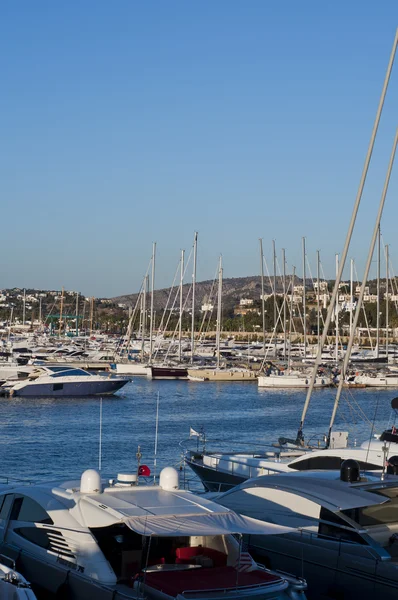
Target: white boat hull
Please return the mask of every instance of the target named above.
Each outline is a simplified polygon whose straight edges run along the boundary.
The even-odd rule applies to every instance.
[[[308,388],[310,384],[311,378],[310,376],[306,377],[301,377],[286,375],[278,375],[274,376],[262,376],[258,377],[258,387],[269,388]],[[318,388],[331,386],[332,381],[327,377],[317,377],[315,380],[314,387]]]

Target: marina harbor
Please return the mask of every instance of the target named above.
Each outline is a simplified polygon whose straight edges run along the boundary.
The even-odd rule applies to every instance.
[[[1,111],[2,129],[1,178],[2,257],[0,266],[0,600],[398,600],[398,392],[397,99],[398,4],[392,0],[377,5],[369,0],[349,3],[208,1],[56,3],[19,1],[0,4],[2,75]]]

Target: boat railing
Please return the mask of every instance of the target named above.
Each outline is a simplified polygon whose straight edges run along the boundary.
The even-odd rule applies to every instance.
[[[23,478],[17,478],[12,476],[4,475],[0,474],[0,484],[7,485],[13,483],[21,483],[25,485],[33,485],[35,482],[31,480]]]

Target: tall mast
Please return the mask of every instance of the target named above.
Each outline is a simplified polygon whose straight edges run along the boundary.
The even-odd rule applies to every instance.
[[[266,353],[265,327],[265,302],[264,293],[265,295],[264,286],[264,257],[263,252],[262,237],[259,240],[260,247],[261,277],[261,287],[262,309],[262,323],[263,341],[263,345],[264,357]]]
[[[380,224],[378,228],[377,241],[377,304],[376,327],[376,358],[380,357],[379,356],[380,332],[380,257],[380,249],[381,239]]]
[[[196,280],[197,258],[197,246],[198,232],[195,232],[194,235],[193,258],[193,264],[192,287],[192,309],[191,332],[191,365],[194,361],[195,339],[195,296]]]
[[[386,269],[386,326],[386,337],[385,342],[386,354],[386,358],[388,362],[388,355],[389,341],[388,337],[389,319],[389,245],[385,246]]]
[[[79,292],[76,292],[76,330],[76,336],[78,336],[79,332],[78,316],[79,312]]]
[[[41,327],[42,321],[42,298],[40,295],[39,300],[39,324]]]
[[[61,298],[60,304],[60,308],[59,327],[59,336],[61,336],[62,326],[63,310],[64,292],[64,287],[62,287]]]
[[[339,317],[338,315],[339,311],[338,294],[335,303],[335,355],[336,363],[338,363],[338,352],[339,332],[338,321]],[[335,255],[336,271],[336,281],[338,276],[339,270],[339,255],[337,254]]]
[[[319,353],[320,341],[320,253],[318,249],[317,252],[317,333],[318,351]]]
[[[286,268],[285,249],[282,249],[282,254],[283,276],[283,322],[284,344],[284,351],[283,356],[286,361],[287,338],[286,323],[286,304],[287,300],[286,295]]]
[[[94,301],[94,297],[91,297],[90,300],[90,337],[92,336],[93,330],[93,325]]]
[[[217,364],[218,369],[220,365],[220,344],[221,322],[222,295],[222,286],[223,274],[222,261],[222,257],[220,254],[219,265],[219,271],[218,294],[217,319],[216,338],[216,342]]]
[[[26,290],[24,287],[23,294],[23,326],[25,325],[26,315]]]
[[[276,255],[275,240],[272,241],[273,245],[273,272],[274,294],[274,332],[275,330],[274,345],[275,348],[274,353],[275,358],[277,354],[276,350],[277,346],[277,308],[276,285]]]
[[[364,295],[366,282],[367,282],[370,268],[372,261],[378,231],[383,211],[385,200],[387,193],[398,141],[398,128],[395,135],[393,148],[391,154],[382,194],[380,201],[375,227],[373,233],[368,255],[366,265],[354,318],[353,325],[354,332],[357,326]],[[344,358],[334,405],[330,422],[326,446],[329,447],[330,443],[331,433],[339,403],[351,353],[353,342],[353,336],[350,336]]]
[[[318,368],[321,361],[321,351],[326,341],[327,333],[331,320],[332,314],[338,291],[339,284],[341,279],[345,264],[360,204],[371,158],[387,90],[391,74],[398,42],[398,30],[397,28],[393,44],[380,98],[364,164],[358,189],[346,237],[341,259],[338,276],[333,289],[330,305],[326,317],[319,351],[316,358],[302,413],[297,435],[297,441],[303,444],[303,428],[306,415],[311,398]],[[354,319],[354,329],[356,327]]]
[[[306,331],[307,327],[306,304],[306,248],[305,237],[302,238],[303,260],[303,319],[304,341],[304,358],[306,358],[307,352],[307,335]]]
[[[353,319],[353,277],[354,263],[353,259],[351,259],[350,264],[350,329],[349,327],[350,337],[353,333],[352,329]]]
[[[153,248],[151,266],[151,292],[150,315],[150,339],[149,346],[150,344],[149,355],[149,360],[151,363],[153,351],[153,332],[154,326],[153,322],[154,316],[154,297],[155,275],[155,269],[156,247],[156,242],[153,243]]]
[[[180,296],[179,319],[179,363],[182,359],[182,324],[183,302],[183,290],[184,268],[184,254],[185,254],[184,250],[181,250],[181,259],[180,282]]]
[[[293,266],[292,280],[291,287],[290,307],[289,324],[289,340],[288,361],[288,369],[290,369],[291,363],[291,350],[292,342],[291,337],[292,329],[293,307],[294,281],[295,283],[295,267]]]
[[[144,360],[145,350],[145,345],[146,323],[146,301],[148,282],[148,275],[145,275],[142,299],[142,306],[141,325],[141,329],[142,339],[141,346],[142,350],[141,351],[142,360]]]

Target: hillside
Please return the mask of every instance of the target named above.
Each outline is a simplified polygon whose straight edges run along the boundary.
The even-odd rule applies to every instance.
[[[261,276],[248,276],[250,277],[229,278],[223,279],[223,305],[224,309],[228,309],[238,304],[241,298],[249,298],[260,301],[261,291]],[[196,290],[195,307],[199,309],[204,302],[209,302],[216,303],[217,287],[217,281],[214,285],[211,280],[196,283]],[[155,290],[154,299],[154,310],[162,310],[165,308],[170,292],[170,288]],[[116,303],[123,303],[130,306],[134,306],[137,301],[138,294],[124,295],[111,299]],[[185,302],[188,293],[190,294],[187,305],[190,305],[191,299],[190,284],[183,285],[183,297]],[[271,293],[271,287],[268,278],[265,278],[264,289],[266,294]],[[277,291],[282,292],[282,278],[277,276]],[[175,287],[171,297],[174,299],[179,290]],[[299,284],[302,281],[296,277],[295,284]],[[212,285],[213,292],[211,296]]]

